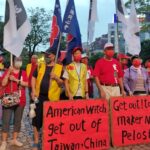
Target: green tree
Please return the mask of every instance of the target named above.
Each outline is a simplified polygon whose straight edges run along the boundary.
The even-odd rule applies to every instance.
[[[150,40],[146,40],[142,42],[141,45],[142,51],[141,49],[140,56],[143,60],[144,63],[147,59],[150,59]]]
[[[104,55],[104,53],[103,52],[99,52],[97,53],[92,55],[89,59],[90,66],[91,64],[94,69],[95,64],[98,59],[103,57]]]
[[[32,30],[26,39],[25,44],[25,49],[28,50],[29,58],[34,54],[38,47],[38,46],[42,46],[47,44],[49,42],[50,28],[50,22],[52,17],[51,16],[51,12],[45,12],[47,11],[43,8],[40,8],[38,7],[34,9],[33,8],[29,9],[29,18],[32,28]]]

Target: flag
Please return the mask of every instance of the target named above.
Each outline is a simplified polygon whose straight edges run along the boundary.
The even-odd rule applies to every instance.
[[[53,49],[57,50],[58,45],[59,41],[60,34],[62,27],[62,22],[61,13],[61,9],[59,0],[56,0],[55,2],[54,13],[52,21],[52,26],[50,38],[50,47]]]
[[[67,52],[66,59],[67,63],[70,63],[72,60],[72,50],[76,47],[82,47],[81,40],[81,35],[79,26],[77,18],[76,11],[75,7],[74,0],[68,0],[67,6],[65,12],[63,20],[62,31],[62,32],[67,33]]]
[[[4,32],[4,36],[3,47],[8,51],[14,55],[18,57],[21,54],[23,47],[24,42],[28,34],[31,30],[31,26],[27,18],[27,15],[23,5],[21,1],[22,0],[6,0],[5,18]]]
[[[126,24],[126,20],[125,16],[126,14],[126,10],[124,4],[122,0],[116,0],[116,10],[118,18],[118,21],[122,22],[125,26]]]
[[[89,12],[88,27],[88,42],[91,43],[93,41],[95,29],[95,22],[98,21],[97,8],[97,0],[90,0],[90,7]]]
[[[135,7],[134,0],[132,0],[131,4],[130,15],[129,19],[128,20],[128,26],[131,32],[134,33],[139,33],[140,31],[139,18],[138,20],[137,15]]]
[[[139,54],[141,50],[141,45],[140,38],[139,34],[140,30],[139,20],[138,20],[136,11],[134,1],[132,0],[131,4],[130,15],[130,16],[127,20],[127,27],[124,31],[124,37],[128,47],[128,53],[133,54],[131,55]]]

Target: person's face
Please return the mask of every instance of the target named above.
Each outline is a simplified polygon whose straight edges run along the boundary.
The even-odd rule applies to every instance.
[[[123,65],[127,65],[128,63],[128,59],[124,58],[121,60],[121,62]]]
[[[73,58],[75,62],[80,62],[81,60],[81,51],[80,50],[76,50],[73,54]]]
[[[16,69],[20,69],[22,65],[22,60],[19,56],[19,58],[15,58],[14,62],[14,66]]]
[[[37,64],[38,60],[38,58],[36,57],[32,57],[31,60],[32,65],[33,64]]]
[[[55,61],[55,55],[52,53],[48,54],[45,55],[45,60],[47,64],[48,64]]]
[[[104,50],[104,53],[107,59],[108,57],[109,59],[113,58],[114,54],[114,48],[113,47],[109,47]]]
[[[142,61],[140,58],[135,58],[134,60],[133,58],[132,65],[137,68],[141,65]]]
[[[81,62],[87,65],[88,63],[88,59],[89,58],[85,57],[81,59]]]

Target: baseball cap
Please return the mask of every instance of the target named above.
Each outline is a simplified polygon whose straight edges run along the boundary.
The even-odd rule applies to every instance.
[[[88,58],[87,54],[85,53],[84,52],[81,56],[81,58]]]
[[[111,43],[107,43],[104,45],[104,49],[108,48],[109,47],[113,47],[115,46]]]
[[[80,50],[82,53],[82,48],[80,47],[75,47],[72,52],[73,53],[77,51],[78,50]]]
[[[49,47],[46,51],[43,51],[41,52],[47,55],[52,54],[56,55],[57,52],[58,51],[53,48]],[[58,58],[60,55],[60,51],[59,49]]]
[[[118,59],[129,59],[130,57],[122,53],[118,54]]]

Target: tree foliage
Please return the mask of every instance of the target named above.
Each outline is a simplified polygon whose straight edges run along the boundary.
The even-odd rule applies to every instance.
[[[142,58],[144,62],[148,59],[150,59],[150,40],[146,40],[142,42],[141,45],[142,49],[140,53],[140,57]]]
[[[29,9],[29,18],[32,28],[32,30],[26,39],[25,44],[26,51],[27,49],[29,53],[29,58],[34,54],[38,47],[38,46],[45,45],[49,42],[50,29],[51,13],[52,12],[45,12],[47,11],[43,8],[40,8],[39,7],[32,9],[34,8]]]
[[[134,0],[136,7],[137,13],[141,15],[150,16],[150,0]],[[145,19],[145,20],[142,24],[142,31],[150,31],[150,20],[149,23],[147,19]],[[130,8],[131,4],[131,0],[128,0],[126,4],[126,7],[129,8]]]

